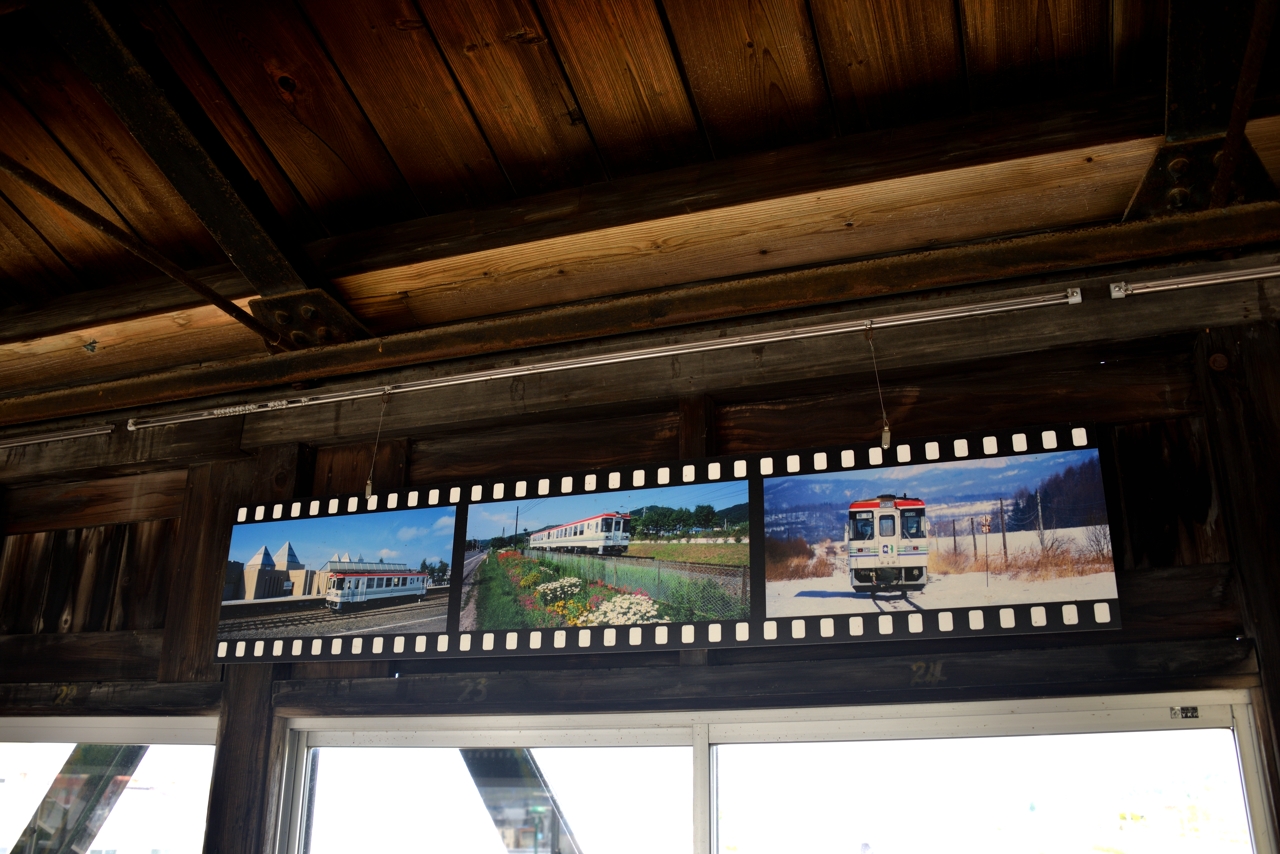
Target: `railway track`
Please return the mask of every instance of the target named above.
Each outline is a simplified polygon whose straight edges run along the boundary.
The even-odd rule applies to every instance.
[[[909,594],[904,591],[899,598],[884,600],[879,598],[882,594],[875,592],[869,594],[870,601],[874,604],[880,613],[911,611],[925,611],[923,607],[909,598]],[[895,605],[900,607],[885,607]]]
[[[378,625],[393,626],[409,621],[428,619],[443,615],[443,609],[447,609],[448,588],[430,593],[422,601],[340,614],[325,608],[309,609],[305,611],[271,615],[229,618],[220,622],[220,636],[231,638],[247,635],[258,637],[269,635],[278,636],[289,634],[296,628],[298,634],[342,634],[354,631],[377,630]],[[442,610],[440,615],[425,613],[435,610]]]

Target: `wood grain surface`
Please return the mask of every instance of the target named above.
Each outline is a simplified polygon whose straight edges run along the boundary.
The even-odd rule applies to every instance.
[[[430,213],[492,202],[510,195],[510,186],[412,0],[305,0],[302,6],[341,73],[423,208]]]
[[[469,101],[492,148],[518,195],[598,181],[605,176],[576,96],[563,73],[534,6],[527,0],[475,0],[465,4],[425,3],[421,7],[445,57]]]
[[[653,171],[704,159],[708,154],[656,4],[656,0],[543,0],[538,4],[608,172],[614,176]]]
[[[6,521],[3,533],[9,534],[96,526],[176,517],[179,513],[185,490],[186,470],[171,470],[95,481],[43,484],[11,490],[6,494]]]
[[[862,129],[909,122],[919,115],[941,116],[965,111],[968,105],[964,83],[964,58],[954,0],[812,0],[811,9],[840,132],[848,133]]]
[[[242,0],[214,5],[183,0],[170,5],[303,198],[331,231],[341,232],[411,217],[422,212],[391,157],[295,5],[280,3],[260,4]]]

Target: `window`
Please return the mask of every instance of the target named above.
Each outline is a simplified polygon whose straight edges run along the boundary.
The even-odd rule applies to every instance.
[[[891,515],[881,515],[879,518],[879,537],[884,538],[893,537],[895,534],[895,517]]]
[[[61,849],[103,854],[110,850],[121,854],[201,854],[214,753],[215,718],[175,726],[171,720],[133,723],[111,718],[88,721],[67,720],[0,720],[0,854]],[[169,739],[198,743],[157,743]]]
[[[601,520],[602,532],[605,533],[611,533],[613,529],[612,523],[612,519],[606,518]]]
[[[489,852],[714,852],[718,854],[789,854],[796,850],[896,854],[1113,851],[1138,852],[1274,852],[1247,692],[1221,691],[1192,694],[826,709],[590,716],[404,719],[363,720],[386,731],[352,731],[351,719],[292,720],[289,831],[279,854],[328,854],[353,850],[433,850]],[[387,791],[413,791],[421,806],[400,817],[383,816],[375,807]],[[351,816],[379,816],[376,821],[351,821]],[[1193,705],[1197,718],[1178,713]]]
[[[869,512],[858,512],[852,522],[852,532],[851,539],[858,541],[867,541],[875,539],[873,513]]]
[[[924,515],[923,511],[917,510],[903,510],[901,514],[902,518],[902,537],[905,539],[922,539],[926,537],[926,532],[924,522]]]

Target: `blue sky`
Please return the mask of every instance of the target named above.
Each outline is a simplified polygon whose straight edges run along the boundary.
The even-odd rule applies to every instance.
[[[515,501],[472,504],[468,511],[468,539],[483,539],[502,535],[505,526],[507,536],[511,534],[515,524],[516,508],[519,508],[520,528],[535,531],[546,526],[564,524],[606,512],[625,512],[648,505],[693,509],[697,504],[712,504],[717,510],[748,501],[748,486],[746,481],[725,482],[592,493],[578,495],[538,497]]]
[[[455,515],[454,508],[447,507],[243,524],[233,526],[229,560],[247,562],[264,544],[273,556],[286,540],[291,542],[298,557],[309,569],[319,569],[335,553],[349,552],[353,560],[362,554],[365,560],[404,563],[416,568],[424,558],[429,562],[444,560],[452,563],[453,534]]]
[[[1073,465],[1077,466],[1097,457],[1097,450],[1084,449],[1057,452],[845,471],[821,474],[765,479],[766,512],[774,512],[789,506],[858,500],[885,493],[906,494],[932,503],[949,504],[1011,497],[1021,486],[1033,491],[1042,480]]]

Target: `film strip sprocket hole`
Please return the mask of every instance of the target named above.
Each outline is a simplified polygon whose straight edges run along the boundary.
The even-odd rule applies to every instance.
[[[325,635],[323,630],[296,636],[220,637],[215,650],[217,660],[308,660],[570,654],[589,652],[822,643],[852,643],[1119,628],[1116,594],[1036,602],[984,603],[952,607],[921,605],[902,596],[907,605],[874,601],[879,613],[776,615],[763,606],[767,586],[764,547],[751,547],[749,619],[700,619],[632,625],[570,625],[548,628],[457,627],[460,609],[457,572],[448,584],[451,631],[411,631],[377,627],[364,632]],[[981,432],[935,439],[912,439],[891,445],[857,444],[799,451],[733,455],[695,462],[685,461],[573,472],[564,474],[463,481],[376,494],[315,498],[238,507],[237,524],[332,518],[422,508],[480,508],[496,502],[545,499],[730,482],[751,484],[749,544],[766,541],[760,495],[768,484],[785,477],[886,471],[899,467],[955,463],[1099,449],[1091,427],[1070,425],[1028,429]],[[467,530],[454,530],[454,560],[466,552]]]

